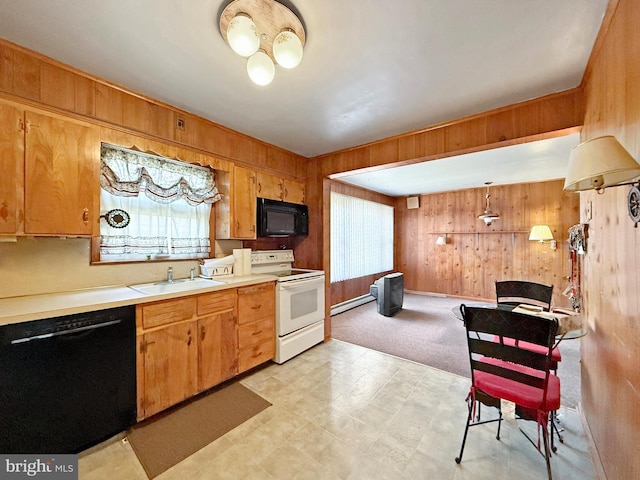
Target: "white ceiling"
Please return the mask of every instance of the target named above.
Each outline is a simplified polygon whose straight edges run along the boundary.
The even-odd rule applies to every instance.
[[[331,152],[578,86],[606,9],[607,0],[303,0],[281,1],[299,14],[307,33],[303,62],[293,71],[277,67],[274,82],[265,88],[254,85],[246,75],[245,60],[235,55],[223,40],[218,28],[219,15],[229,0],[170,1],[166,0],[0,0],[0,36],[94,75],[306,157]]]

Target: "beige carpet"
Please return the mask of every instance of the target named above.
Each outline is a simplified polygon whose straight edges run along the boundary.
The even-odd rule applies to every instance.
[[[463,376],[470,377],[470,371],[465,329],[462,322],[454,316],[452,309],[463,303],[470,305],[479,302],[465,301],[454,298],[412,294],[405,294],[402,310],[392,317],[387,317],[377,313],[377,307],[374,301],[332,317],[331,322],[331,334],[333,338],[362,346],[410,360]],[[561,341],[559,346],[563,359],[557,371],[561,381],[561,404],[575,409],[580,400],[580,339]]]
[[[129,432],[128,439],[149,478],[154,478],[173,466],[271,405],[264,399],[242,385],[236,382],[212,391],[159,414],[136,425]]]

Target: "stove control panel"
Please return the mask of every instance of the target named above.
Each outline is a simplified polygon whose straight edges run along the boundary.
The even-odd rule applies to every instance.
[[[294,260],[293,250],[264,250],[262,251],[255,251],[251,253],[251,264],[254,265],[270,264],[287,262],[291,264]]]

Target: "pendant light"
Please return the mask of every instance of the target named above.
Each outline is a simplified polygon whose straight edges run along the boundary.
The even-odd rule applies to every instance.
[[[485,222],[486,226],[490,226],[493,221],[501,219],[500,218],[499,214],[491,212],[490,206],[490,202],[489,185],[493,182],[485,182],[485,185],[487,185],[487,191],[485,195],[486,201],[486,206],[485,210],[482,214],[477,217]]]

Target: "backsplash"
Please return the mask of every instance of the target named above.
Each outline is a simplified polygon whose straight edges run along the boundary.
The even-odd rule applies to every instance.
[[[2,278],[0,285],[0,298],[47,293],[51,293],[104,286],[125,285],[157,281],[165,279],[168,266],[172,266],[175,278],[185,278],[189,276],[190,269],[198,265],[198,260],[188,260],[126,264],[90,265],[90,240],[86,238],[71,238],[19,237],[17,242],[0,243],[0,274]],[[229,248],[239,248],[235,245],[242,242],[233,242],[233,245],[220,245],[216,243],[215,249],[216,253],[222,253]]]

